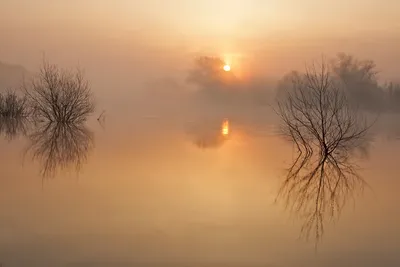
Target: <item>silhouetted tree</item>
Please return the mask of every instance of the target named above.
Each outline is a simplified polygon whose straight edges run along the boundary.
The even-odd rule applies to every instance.
[[[282,79],[278,82],[277,86],[276,97],[278,101],[280,100],[284,100],[287,96],[287,90],[292,88],[292,85],[295,81],[300,79],[302,74],[297,71],[292,71],[287,74],[284,75]]]
[[[385,106],[387,111],[392,112],[399,112],[400,110],[400,84],[396,84],[396,83],[391,82],[386,84],[385,83],[382,87],[385,94]]]
[[[377,75],[378,74],[375,63],[371,60],[359,60],[345,53],[339,53],[337,57],[332,62],[332,72],[339,81],[343,83],[350,104],[367,110],[376,111],[383,109],[383,100],[384,96],[383,92],[378,84]]]
[[[224,65],[225,65],[224,61],[220,58],[216,57],[209,57],[206,56],[196,59],[194,68],[189,72],[188,81],[203,87],[218,86],[222,85],[224,82],[223,77],[227,74],[223,69]]]
[[[20,96],[14,91],[10,90],[4,93],[0,93],[0,134],[4,135],[6,139],[10,141],[16,137],[21,134],[25,136],[27,129],[27,118],[28,114],[26,106],[26,98]]]
[[[24,84],[23,88],[31,109],[31,114],[35,121],[41,121],[67,123],[78,123],[86,120],[87,116],[94,112],[94,101],[88,81],[84,77],[82,72],[78,70],[74,72],[63,70],[54,65],[44,62],[41,68],[38,76],[33,79],[29,84]]]
[[[277,112],[281,120],[281,133],[296,146],[296,157],[283,182],[277,198],[283,198],[290,209],[297,212],[305,221],[301,231],[308,239],[313,229],[315,231],[316,245],[320,240],[323,233],[324,215],[329,214],[330,218],[336,218],[342,209],[348,197],[358,188],[363,188],[365,181],[358,175],[356,166],[351,159],[352,152],[357,148],[363,147],[367,139],[367,132],[370,126],[361,114],[349,105],[345,91],[329,71],[328,65],[323,62],[320,66],[314,65],[306,70],[305,74],[292,75],[285,91],[285,96],[278,100]]]
[[[9,90],[5,93],[0,93],[0,117],[3,118],[17,118],[26,117],[28,114],[26,104],[26,98],[20,96],[14,91]]]
[[[234,70],[227,72],[223,69],[225,63],[221,58],[215,57],[200,57],[195,60],[194,67],[189,72],[187,80],[190,84],[196,85],[197,89],[194,95],[202,99],[220,104],[228,104],[237,101],[243,102],[245,98],[241,95],[246,90],[241,90],[245,85],[235,77]]]

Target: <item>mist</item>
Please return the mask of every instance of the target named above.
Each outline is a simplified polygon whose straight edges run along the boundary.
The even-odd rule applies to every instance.
[[[79,68],[84,70],[86,76],[96,97],[97,115],[106,110],[108,117],[118,119],[122,113],[136,118],[151,117],[175,118],[185,122],[199,117],[216,116],[221,118],[234,116],[251,117],[255,120],[273,120],[274,114],[271,108],[277,94],[277,89],[286,75],[292,71],[302,72],[307,64],[318,61],[323,57],[329,60],[335,59],[339,53],[343,52],[358,61],[372,60],[376,74],[376,84],[387,87],[391,82],[395,85],[399,78],[397,64],[400,60],[400,54],[396,48],[400,41],[396,36],[377,34],[366,37],[357,35],[345,38],[333,35],[329,38],[291,35],[280,37],[274,34],[269,37],[233,38],[231,47],[243,52],[239,54],[231,53],[219,55],[221,38],[212,37],[208,38],[210,44],[215,44],[214,49],[200,42],[196,43],[196,37],[189,39],[158,29],[152,31],[148,30],[125,31],[119,30],[114,32],[107,28],[103,31],[86,28],[79,29],[72,27],[40,27],[33,29],[18,27],[8,29],[4,27],[0,30],[9,37],[0,44],[0,57],[2,64],[2,90],[9,88],[19,88],[22,81],[37,71],[44,57],[62,68]],[[209,66],[199,66],[199,59],[209,57],[218,59]],[[220,68],[226,59],[231,60],[232,72],[224,73]],[[169,39],[168,45],[156,44],[162,39]],[[211,68],[206,76],[200,73],[202,68]]]
[[[81,73],[93,98],[89,109],[79,124],[38,120],[33,113],[41,108],[39,99],[36,107],[24,109],[24,120],[10,119],[0,111],[0,160],[2,172],[0,183],[0,266],[212,266],[315,266],[398,266],[399,215],[397,211],[399,179],[398,154],[400,135],[400,27],[397,11],[400,7],[398,1],[302,1],[184,1],[60,1],[5,0],[0,3],[0,96],[13,96],[22,103],[33,78],[38,78],[44,62],[52,63],[62,73]],[[304,77],[313,64],[318,67],[325,62],[333,81],[344,93],[342,106],[347,114],[354,111],[367,121],[353,136],[363,133],[364,140],[342,145],[334,152],[326,152],[327,143],[315,141],[315,129],[291,139],[282,137],[282,122],[278,106]],[[335,215],[330,217],[321,205],[318,227],[324,226],[325,233],[318,232],[318,247],[313,239],[299,238],[305,218],[288,209],[277,197],[282,181],[289,176],[305,180],[301,173],[305,170],[328,173],[328,187],[337,183],[339,173],[341,193],[325,194],[333,202],[325,209]],[[318,183],[313,181],[302,196],[312,209]],[[309,158],[298,164],[296,150],[297,143],[302,144],[301,152]],[[358,188],[359,184],[344,185],[343,181],[353,181],[360,176],[364,189]],[[334,159],[346,168],[345,172],[334,172]],[[335,156],[322,172],[319,162]],[[340,135],[340,128],[333,125],[327,134]],[[60,98],[54,97],[53,103],[66,104]],[[357,124],[355,115],[347,124]],[[311,122],[320,121],[308,113]],[[309,227],[311,238],[316,229]],[[230,65],[230,71],[224,70],[224,65]],[[300,140],[305,136],[310,145]]]

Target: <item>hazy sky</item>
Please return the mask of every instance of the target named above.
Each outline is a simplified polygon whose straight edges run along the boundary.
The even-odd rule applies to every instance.
[[[50,0],[0,0],[0,62],[20,64],[32,71],[36,71],[44,53],[51,62],[63,66],[82,66],[96,96],[97,109],[94,118],[106,109],[107,120],[104,129],[96,122],[93,126],[96,145],[77,181],[72,172],[51,181],[44,188],[38,175],[39,166],[27,158],[21,169],[23,151],[28,144],[1,140],[0,215],[0,258],[7,267],[9,262],[33,266],[56,266],[39,261],[56,260],[68,262],[92,260],[147,260],[151,257],[163,261],[176,259],[271,263],[283,263],[270,266],[390,266],[381,259],[398,261],[400,215],[397,211],[399,200],[398,158],[400,143],[386,143],[374,146],[365,175],[374,192],[367,191],[355,214],[351,203],[338,224],[329,226],[320,258],[315,257],[313,248],[296,241],[301,222],[294,224],[282,207],[273,203],[279,187],[278,180],[293,149],[273,137],[264,138],[267,131],[262,126],[272,113],[270,109],[245,108],[246,98],[240,99],[243,107],[235,112],[223,105],[215,108],[201,105],[192,107],[194,112],[186,112],[186,84],[174,76],[186,76],[195,53],[216,53],[224,57],[239,58],[239,63],[232,62],[232,71],[252,72],[260,76],[242,82],[250,88],[269,88],[269,82],[258,78],[282,77],[284,73],[293,69],[302,70],[306,61],[325,53],[346,52],[362,59],[373,59],[385,77],[399,79],[400,45],[400,0]],[[193,144],[212,134],[196,125],[202,119],[224,117],[229,113],[232,133],[219,149],[203,150]],[[149,92],[144,99],[142,92]]]
[[[400,2],[396,0],[339,0],[335,1],[325,0],[316,1],[312,0],[299,1],[295,0],[155,0],[117,0],[113,1],[101,0],[88,0],[84,1],[72,0],[2,0],[0,4],[0,15],[2,22],[6,27],[11,25],[36,26],[55,26],[59,24],[95,27],[99,29],[113,27],[129,30],[152,26],[178,31],[184,34],[228,34],[238,36],[274,32],[285,29],[302,31],[322,29],[341,32],[361,30],[379,30],[394,31],[399,29],[400,23],[397,12],[400,8]]]
[[[232,54],[247,56],[253,69],[259,69],[259,65],[264,65],[262,69],[279,73],[303,66],[304,61],[323,53],[334,54],[338,52],[347,52],[362,58],[372,58],[388,77],[396,76],[397,64],[400,60],[400,20],[398,16],[400,0],[302,0],[117,0],[113,1],[103,0],[0,0],[0,61],[5,61],[22,64],[33,69],[44,51],[60,64],[69,59],[73,65],[78,61],[88,67],[102,65],[97,61],[100,55],[106,55],[114,60],[138,62],[138,57],[147,62],[156,60],[160,64],[148,63],[151,67],[158,66],[170,66],[173,59],[176,67],[182,63],[181,58],[189,59],[183,53],[215,53],[223,56]]]

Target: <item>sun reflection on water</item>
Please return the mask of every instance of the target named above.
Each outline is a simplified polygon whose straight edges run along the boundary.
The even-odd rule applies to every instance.
[[[229,134],[229,122],[228,120],[224,120],[222,124],[222,127],[221,132],[223,136],[228,136]]]

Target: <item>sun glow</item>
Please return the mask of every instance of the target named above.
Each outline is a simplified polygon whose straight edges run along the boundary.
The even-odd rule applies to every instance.
[[[230,65],[226,64],[227,65],[224,65],[223,69],[225,70],[223,71],[229,72],[231,69]]]
[[[229,135],[229,122],[230,121],[226,120],[224,122],[223,120],[221,132],[223,136],[225,136]]]

